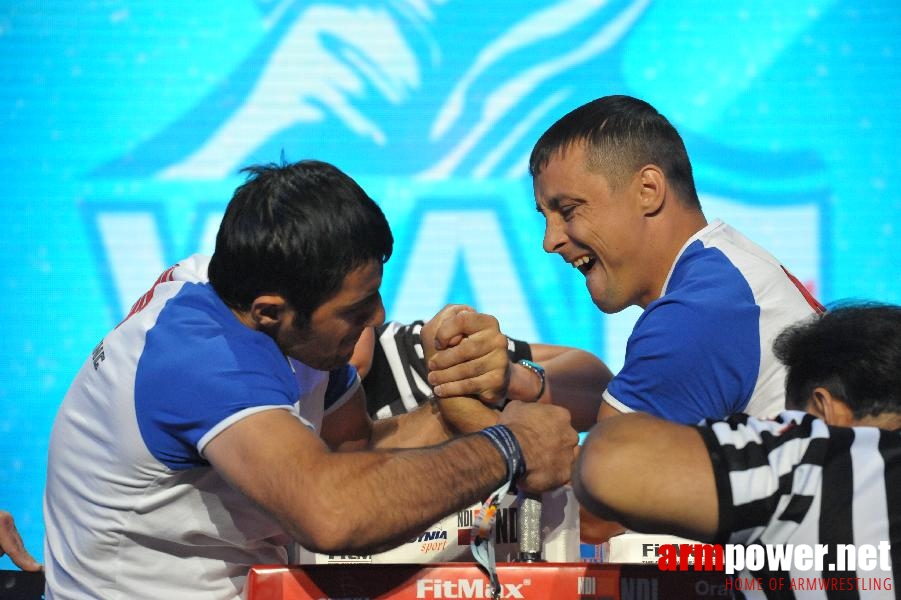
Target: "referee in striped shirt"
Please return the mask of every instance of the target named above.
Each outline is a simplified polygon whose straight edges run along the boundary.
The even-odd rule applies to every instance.
[[[735,592],[737,597],[796,598],[896,598],[901,549],[901,307],[881,304],[845,305],[786,329],[775,341],[774,351],[787,368],[786,411],[770,422],[743,415],[690,427],[635,413],[601,421],[588,435],[574,470],[573,487],[584,508],[602,517],[617,520],[636,531],[671,533],[714,543],[770,546],[791,544],[825,548],[822,571],[800,570],[795,562],[777,569],[767,562],[761,570],[738,576],[764,582],[759,588]],[[848,553],[839,551],[868,545],[881,550],[875,560],[841,566]]]

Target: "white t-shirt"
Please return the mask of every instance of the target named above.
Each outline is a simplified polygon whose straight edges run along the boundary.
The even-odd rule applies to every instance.
[[[80,370],[61,405],[51,434],[44,504],[47,598],[169,599],[186,598],[233,599],[241,596],[249,565],[287,562],[285,547],[290,541],[278,524],[230,487],[202,456],[206,443],[225,428],[252,413],[271,409],[288,411],[313,429],[319,428],[324,410],[334,410],[353,394],[360,381],[352,366],[325,373],[284,357],[272,339],[241,324],[207,283],[206,257],[193,256],[165,272],[132,310],[131,314],[102,340]]]

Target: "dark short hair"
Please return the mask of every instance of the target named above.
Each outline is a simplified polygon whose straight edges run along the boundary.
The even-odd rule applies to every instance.
[[[249,309],[254,299],[263,294],[281,294],[293,306],[304,323],[317,307],[337,293],[347,273],[373,260],[387,261],[393,249],[393,238],[387,220],[379,207],[354,180],[334,166],[320,161],[306,160],[301,162],[250,166],[241,171],[249,175],[245,183],[237,188],[226,210],[217,235],[215,249],[209,267],[210,283],[227,306],[241,310]]]
[[[693,177],[691,164],[682,138],[670,122],[646,101],[623,95],[612,95],[596,99],[573,110],[559,119],[539,138],[532,151],[529,163],[530,175],[537,177],[556,153],[564,153],[577,143],[585,142],[587,146],[588,168],[606,176],[611,186],[615,189],[626,183],[628,179],[643,166],[653,164],[661,169],[685,206],[701,209]]]
[[[854,302],[840,305],[823,314],[800,322],[784,330],[774,342],[774,351],[778,359],[787,367],[786,392],[786,404],[788,408],[804,409],[815,387],[822,387],[847,404],[856,419],[901,410],[901,306],[866,302]]]

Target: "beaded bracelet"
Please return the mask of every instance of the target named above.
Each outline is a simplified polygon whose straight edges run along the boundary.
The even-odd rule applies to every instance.
[[[519,364],[536,374],[539,378],[540,382],[540,388],[538,393],[533,401],[539,400],[545,392],[546,384],[546,376],[544,368],[540,365],[530,360],[523,359],[518,361]]]

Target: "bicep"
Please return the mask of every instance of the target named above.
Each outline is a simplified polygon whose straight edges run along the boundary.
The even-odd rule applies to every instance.
[[[230,425],[208,442],[204,449],[204,456],[222,477],[259,507],[276,518],[300,542],[308,538],[309,532],[298,528],[297,514],[313,514],[318,495],[309,491],[316,487],[310,479],[316,471],[302,466],[321,464],[328,452],[324,443],[291,412],[281,409],[270,409],[250,415]],[[305,489],[309,493],[298,493]]]
[[[340,450],[363,449],[368,445],[372,434],[372,421],[367,412],[365,394],[362,386],[358,386],[351,397],[339,407],[329,412],[324,416],[321,433],[321,437],[332,450]]]

